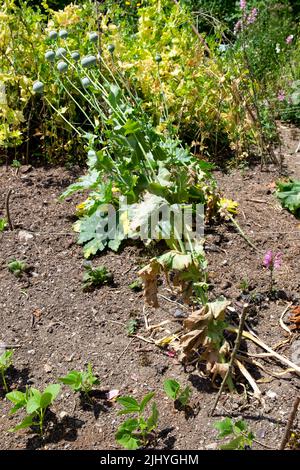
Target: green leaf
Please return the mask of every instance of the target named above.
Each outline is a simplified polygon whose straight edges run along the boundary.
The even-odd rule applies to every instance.
[[[153,397],[155,394],[155,392],[151,392],[147,394],[143,399],[140,404],[140,412],[142,413],[146,407],[148,403]]]
[[[98,170],[90,170],[87,175],[80,177],[77,182],[71,185],[61,194],[60,199],[64,199],[69,196],[75,192],[79,191],[83,191],[87,189],[96,189],[99,183],[101,183],[102,177]]]
[[[244,437],[241,435],[232,440],[228,443],[220,446],[220,449],[223,450],[238,450],[243,449],[244,445]]]
[[[157,426],[159,415],[159,414],[156,403],[154,402],[152,406],[152,413],[148,420],[147,419],[147,424],[148,432],[150,432],[156,428]]]
[[[188,385],[179,395],[178,397],[178,401],[180,402],[182,406],[186,406],[188,404],[191,394],[191,389]]]
[[[293,181],[289,182],[278,182],[277,185],[277,194],[276,192],[277,197],[280,201],[283,207],[287,209],[296,216],[300,216],[300,181]]]
[[[48,386],[47,386],[45,390],[44,389],[44,394],[47,393],[51,394],[52,398],[51,402],[53,402],[55,400],[59,393],[61,388],[59,384],[52,384]]]
[[[82,374],[79,372],[75,370],[71,370],[67,375],[63,377],[58,377],[60,378],[58,380],[62,383],[66,385],[68,385],[75,391],[76,391],[80,390],[82,383]]]
[[[30,416],[26,416],[22,422],[18,425],[14,427],[14,428],[10,430],[10,432],[14,432],[19,430],[27,428],[35,424],[33,420],[33,416],[31,414]]]
[[[8,368],[11,364],[11,360],[13,353],[13,351],[11,350],[6,350],[0,357],[0,367],[2,366],[6,368]]]
[[[121,414],[139,412],[140,410],[140,406],[137,401],[133,397],[127,396],[123,396],[116,399],[125,409],[120,411],[118,414]]]
[[[220,431],[218,437],[219,438],[220,438],[224,437],[233,433],[233,424],[231,419],[230,418],[226,418],[222,421],[216,422],[214,426],[216,429]]]
[[[172,379],[167,379],[169,380],[165,380],[164,385],[164,390],[168,397],[176,401],[178,393],[180,389],[180,385],[176,380]]]
[[[234,423],[234,432],[238,433],[242,432],[246,432],[247,430],[247,423],[245,421],[241,420]]]
[[[40,397],[36,396],[31,396],[27,402],[26,407],[26,412],[29,414],[35,413],[41,406],[41,400],[42,394]]]
[[[121,431],[116,432],[116,441],[125,448],[129,450],[135,450],[139,448],[140,446],[140,440],[129,432],[125,430]]]
[[[10,413],[10,414],[14,414],[15,413],[20,409],[26,406],[27,398],[25,393],[18,391],[13,391],[6,394],[6,398],[10,400],[11,402],[15,404],[15,406],[11,408]]]
[[[50,393],[46,393],[44,392],[41,397],[40,402],[40,407],[44,409],[46,409],[52,402],[52,395]]]
[[[119,431],[124,430],[129,431],[131,432],[137,430],[139,426],[139,422],[137,418],[129,418],[131,419],[127,419],[119,428]]]

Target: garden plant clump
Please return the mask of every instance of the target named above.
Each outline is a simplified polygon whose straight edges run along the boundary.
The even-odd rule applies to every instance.
[[[0,0],[0,242],[1,246],[0,371],[0,449],[55,449],[200,450],[300,449],[300,432],[298,424],[300,356],[299,326],[300,298],[299,270],[300,152],[299,109],[300,100],[299,35],[300,8],[289,0],[227,0],[223,2],[175,0],[32,1]]]

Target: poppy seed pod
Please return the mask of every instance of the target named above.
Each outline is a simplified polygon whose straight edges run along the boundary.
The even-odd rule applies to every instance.
[[[65,57],[67,53],[66,49],[61,47],[62,48],[58,48],[56,52],[56,56],[57,58],[61,58]]]
[[[84,77],[81,79],[81,83],[84,88],[88,88],[91,84],[91,82],[89,78],[88,77]]]
[[[53,30],[54,31],[50,31],[48,37],[50,38],[48,39],[55,40],[56,40],[58,36],[58,33],[57,32]]]
[[[96,64],[96,57],[92,55],[91,55],[84,57],[81,61],[82,68],[83,67],[89,67]]]
[[[68,68],[68,64],[67,63],[63,61],[59,61],[57,65],[57,70],[61,73],[66,72]]]
[[[62,39],[66,39],[68,37],[68,33],[67,30],[63,29],[59,31],[59,37]]]
[[[94,150],[90,149],[88,152],[88,158],[96,158],[97,156],[96,152]]]
[[[107,47],[108,50],[112,55],[115,49],[115,45],[113,44],[109,44]]]
[[[96,32],[90,32],[89,35],[89,40],[92,42],[96,43],[98,40],[98,33]]]
[[[54,62],[55,60],[55,52],[52,50],[48,50],[47,52],[46,50],[45,56],[44,56],[46,60],[50,62]]]
[[[33,91],[38,94],[42,94],[44,89],[44,84],[40,81],[38,80],[34,82],[32,88]]]
[[[80,59],[80,55],[78,51],[73,51],[71,54],[71,58],[76,61],[78,61]]]
[[[162,58],[160,54],[156,54],[155,59],[156,62],[159,63],[162,61]]]

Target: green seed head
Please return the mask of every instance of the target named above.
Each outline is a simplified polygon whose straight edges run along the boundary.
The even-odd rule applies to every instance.
[[[50,31],[48,37],[50,38],[48,39],[55,40],[56,40],[58,36],[58,33],[57,32],[53,30],[54,31]]]
[[[53,50],[49,50],[47,51],[46,51],[45,55],[45,59],[50,62],[54,62],[55,60],[55,52]]]
[[[108,50],[112,55],[115,49],[115,45],[113,44],[109,44],[107,47]]]
[[[42,94],[44,89],[44,84],[40,81],[38,80],[33,83],[33,85],[32,90],[37,94]]]
[[[58,48],[56,52],[56,56],[57,58],[61,58],[65,57],[67,53],[66,49],[61,47],[62,48]]]
[[[88,88],[91,84],[91,82],[89,78],[87,77],[83,77],[81,80],[82,85],[84,88]]]
[[[80,58],[80,53],[77,51],[73,51],[71,54],[72,59],[76,61],[78,61]]]
[[[63,29],[59,31],[59,37],[62,39],[66,39],[68,37],[68,33],[67,30]]]
[[[96,57],[92,55],[91,55],[84,57],[81,61],[82,68],[83,67],[89,67],[96,64]]]
[[[98,33],[96,32],[90,32],[89,35],[89,41],[94,42],[92,43],[96,43],[98,40]]]
[[[57,70],[61,73],[63,73],[67,71],[68,69],[68,65],[67,63],[63,61],[59,61],[57,65]]]

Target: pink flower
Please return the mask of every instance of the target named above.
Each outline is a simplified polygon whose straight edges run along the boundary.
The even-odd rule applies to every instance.
[[[234,32],[235,35],[240,31],[243,29],[243,24],[242,20],[238,20],[236,24],[235,23]]]
[[[286,39],[286,43],[289,44],[291,44],[293,40],[294,36],[295,35],[289,35]]]
[[[278,93],[277,98],[279,101],[284,101],[286,97],[285,94],[284,90],[280,90]]]
[[[263,263],[266,268],[270,269],[273,263],[273,253],[270,249],[269,251],[267,251],[264,257]]]
[[[241,10],[245,10],[246,8],[246,0],[240,0],[240,6]]]
[[[275,256],[274,263],[274,267],[275,269],[279,269],[281,267],[282,261],[282,253],[278,252]]]
[[[257,8],[253,8],[249,15],[248,14],[247,20],[247,24],[252,24],[256,21],[258,13],[258,9]]]
[[[272,271],[275,269],[279,269],[281,267],[282,261],[282,254],[283,253],[279,252],[275,254],[270,250],[268,250],[265,255],[264,258],[263,263],[265,267]]]

